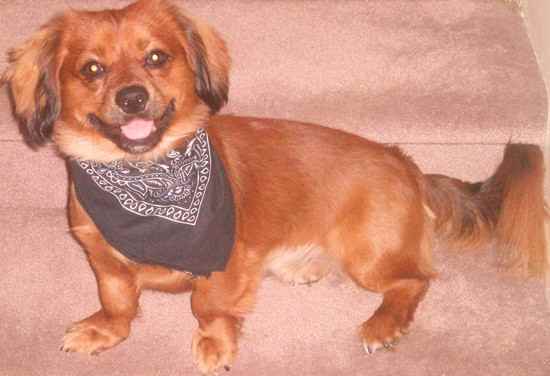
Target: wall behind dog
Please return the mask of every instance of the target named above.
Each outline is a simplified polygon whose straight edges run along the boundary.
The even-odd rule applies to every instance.
[[[546,83],[548,94],[550,85],[550,1],[546,0],[524,0],[522,7],[527,27],[539,64],[541,71]],[[549,111],[546,138],[547,151],[550,151],[550,95],[548,95],[548,105]]]
[[[548,102],[548,112],[545,142],[546,168],[546,201],[550,203],[550,173],[548,173],[550,165],[550,68],[550,1],[546,0],[524,0],[522,4],[525,20],[534,49],[537,56],[541,71],[546,83]],[[546,223],[547,250],[547,259],[550,260],[550,223]],[[550,307],[550,271],[546,276],[546,296],[547,302]]]

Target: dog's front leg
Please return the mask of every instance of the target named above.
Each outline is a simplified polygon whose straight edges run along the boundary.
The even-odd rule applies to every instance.
[[[81,352],[91,354],[97,354],[114,346],[129,336],[131,321],[136,317],[138,310],[138,301],[141,289],[137,282],[137,270],[121,255],[107,243],[87,214],[80,205],[74,193],[74,187],[71,186],[70,193],[69,210],[71,229],[86,251],[87,257],[96,277],[101,308],[95,313],[69,327],[65,335],[61,349],[68,352]]]
[[[225,272],[214,273],[208,278],[199,278],[195,280],[194,286],[191,298],[192,311],[198,321],[199,327],[193,337],[192,348],[194,361],[203,374],[211,374],[222,368],[229,370],[237,353],[240,331],[245,315],[252,310],[262,273],[261,265],[245,261],[235,250]]]
[[[89,258],[97,280],[101,309],[87,318],[76,323],[69,327],[64,338],[63,350],[87,353],[95,355],[114,346],[127,338],[130,332],[131,321],[136,317],[138,309],[139,290],[135,282],[135,278],[128,268],[118,261],[108,260],[94,257],[92,254]]]

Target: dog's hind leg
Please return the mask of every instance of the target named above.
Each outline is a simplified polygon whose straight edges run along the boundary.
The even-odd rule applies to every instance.
[[[403,278],[386,281],[378,286],[383,295],[383,302],[371,317],[361,326],[360,333],[364,348],[367,353],[371,354],[381,347],[391,348],[397,339],[408,332],[408,328],[413,319],[416,308],[426,292],[428,288],[429,282],[418,278]],[[373,286],[367,281],[365,281],[365,286]]]
[[[422,205],[411,205],[408,209],[395,211],[401,212],[402,216],[393,216],[390,205],[382,216],[376,216],[372,207],[366,220],[352,219],[353,225],[349,223],[338,231],[338,246],[341,247],[342,267],[352,280],[362,287],[371,291],[383,294],[383,302],[370,318],[362,324],[359,333],[366,352],[371,354],[381,347],[391,348],[395,341],[407,332],[417,307],[429,287],[429,280],[434,274],[431,268],[431,238],[429,218],[424,214]]]
[[[424,296],[429,286],[429,276],[425,276],[419,273],[409,260],[402,259],[397,255],[383,255],[380,259],[373,261],[357,258],[353,264],[346,265],[345,269],[349,276],[360,286],[366,289],[383,294],[383,302],[370,318],[361,326],[360,335],[365,351],[371,354],[381,347],[390,348],[398,338],[407,333],[410,324],[414,318],[414,314],[419,303]]]

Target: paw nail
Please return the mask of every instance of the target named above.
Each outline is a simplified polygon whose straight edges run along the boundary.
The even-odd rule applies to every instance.
[[[363,346],[364,346],[364,349],[366,353],[370,355],[374,354],[374,352],[375,350],[365,343]]]

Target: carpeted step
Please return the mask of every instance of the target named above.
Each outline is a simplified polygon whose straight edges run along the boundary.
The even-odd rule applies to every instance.
[[[262,285],[255,310],[246,321],[240,355],[231,372],[236,375],[388,375],[517,375],[546,376],[550,370],[547,354],[550,343],[550,323],[544,301],[544,286],[538,282],[516,280],[499,275],[491,265],[490,253],[460,255],[441,250],[435,252],[439,274],[419,308],[409,336],[402,339],[394,352],[380,352],[367,357],[356,335],[357,328],[376,308],[381,301],[380,296],[363,291],[348,281],[331,277],[311,286],[290,286],[268,277]],[[54,374],[58,376],[71,375],[196,375],[189,348],[196,322],[191,313],[188,295],[145,293],[141,300],[141,315],[134,323],[130,338],[115,348],[97,357],[59,352],[62,335],[67,325],[91,313],[99,307],[94,276],[80,248],[68,233],[63,210],[49,210],[0,208],[1,212],[8,213],[0,227],[1,248],[0,330],[6,344],[0,347],[0,373],[5,376]]]
[[[264,2],[192,0],[182,4],[192,13],[214,25],[227,40],[234,64],[231,78],[230,101],[225,111],[237,114],[297,119],[345,129],[382,142],[399,143],[505,143],[510,139],[538,144],[543,139],[546,115],[546,97],[544,85],[520,15],[511,7],[498,0],[454,0],[438,1],[378,0],[366,2],[352,1],[282,1]],[[81,0],[64,1],[46,0],[38,7],[28,7],[25,0],[14,0],[3,6],[4,24],[0,26],[0,54],[24,38],[56,10],[72,7],[92,6]],[[3,113],[0,117],[0,139],[18,139],[17,130]],[[126,3],[112,0],[94,1],[93,9]],[[0,58],[0,70],[7,64]],[[5,98],[0,98],[0,105],[4,106]]]

